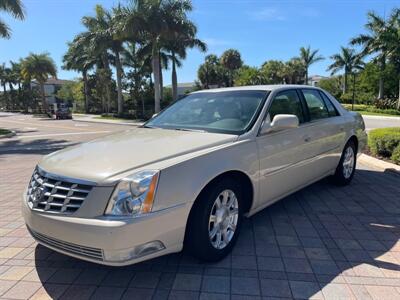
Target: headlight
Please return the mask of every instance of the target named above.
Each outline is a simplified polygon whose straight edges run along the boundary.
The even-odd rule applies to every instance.
[[[123,216],[133,216],[151,212],[155,195],[159,175],[159,171],[155,170],[147,170],[136,173],[121,180],[116,187],[111,197],[105,213],[106,215]]]

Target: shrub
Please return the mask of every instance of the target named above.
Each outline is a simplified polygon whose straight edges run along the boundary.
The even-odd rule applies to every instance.
[[[371,130],[368,135],[368,145],[372,153],[376,155],[380,155],[386,157],[391,157],[394,149],[400,145],[400,127],[394,127],[392,128],[382,128]]]
[[[382,99],[377,99],[374,103],[375,107],[379,109],[391,109],[395,110],[396,109],[397,99],[391,98],[386,98]]]
[[[391,157],[391,160],[397,164],[400,164],[400,143],[394,150]]]

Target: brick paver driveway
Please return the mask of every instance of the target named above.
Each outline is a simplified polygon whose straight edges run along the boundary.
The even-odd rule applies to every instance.
[[[20,212],[20,198],[36,163],[42,155],[53,149],[126,128],[116,125],[106,125],[96,124],[77,126],[76,135],[71,131],[77,123],[66,121],[41,123],[32,119],[22,120],[15,117],[0,117],[0,126],[18,129],[25,138],[0,142],[0,298],[37,299],[55,298],[74,299],[167,299],[258,299],[262,298],[369,299],[400,299],[400,177],[391,173],[386,173],[359,166],[352,185],[345,187],[337,187],[324,180],[301,191],[264,210],[245,222],[238,243],[229,257],[218,263],[206,264],[197,261],[183,253],[171,255],[132,266],[120,268],[105,267],[77,260],[54,252],[36,244],[26,231]]]

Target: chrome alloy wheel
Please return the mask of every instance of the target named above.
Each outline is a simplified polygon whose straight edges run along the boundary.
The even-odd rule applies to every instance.
[[[221,192],[216,199],[213,205],[209,219],[209,238],[211,243],[214,248],[219,249],[223,249],[229,244],[233,237],[238,223],[239,212],[238,209],[238,201],[235,193],[231,190],[228,189]]]
[[[355,156],[354,151],[352,147],[347,147],[347,149],[345,150],[343,162],[343,175],[346,179],[350,178],[351,175],[353,171],[354,167]]]

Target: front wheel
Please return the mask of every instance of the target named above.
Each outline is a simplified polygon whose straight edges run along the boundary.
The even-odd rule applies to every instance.
[[[232,249],[237,239],[241,225],[242,211],[242,192],[236,181],[230,178],[226,178],[217,182],[203,191],[193,206],[191,215],[188,224],[186,240],[186,245],[193,256],[206,261],[217,261],[225,257]]]
[[[348,185],[351,181],[354,175],[356,167],[356,147],[353,141],[349,141],[344,148],[341,157],[339,164],[333,177],[334,181],[339,185]]]

